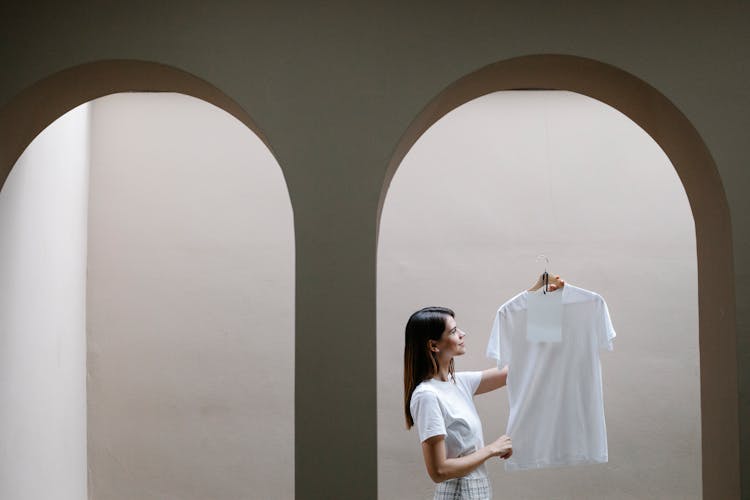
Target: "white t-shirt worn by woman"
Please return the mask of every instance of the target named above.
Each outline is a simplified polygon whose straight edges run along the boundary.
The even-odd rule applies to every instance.
[[[455,382],[432,379],[422,382],[415,388],[410,401],[410,410],[421,442],[436,435],[445,435],[446,458],[457,458],[473,453],[484,446],[482,426],[473,401],[473,396],[481,381],[482,371],[456,372]],[[486,478],[487,474],[484,463],[465,477],[470,478]]]

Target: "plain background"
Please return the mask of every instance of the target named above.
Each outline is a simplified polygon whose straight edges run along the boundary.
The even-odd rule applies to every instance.
[[[91,115],[92,136],[88,252],[88,395],[89,493],[92,498],[182,499],[292,498],[294,494],[294,381],[293,312],[294,251],[292,210],[279,166],[260,139],[224,111],[202,101],[179,94],[118,94],[93,101]]]

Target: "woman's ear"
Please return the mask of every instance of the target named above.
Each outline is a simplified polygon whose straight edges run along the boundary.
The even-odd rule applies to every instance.
[[[431,340],[431,341],[428,342],[429,350],[432,352],[439,352],[439,349],[437,348],[437,344],[436,342]]]

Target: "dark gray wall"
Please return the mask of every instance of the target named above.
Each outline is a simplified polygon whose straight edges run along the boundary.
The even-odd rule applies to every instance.
[[[746,150],[750,96],[750,5],[743,2],[693,3],[678,10],[665,5],[576,2],[542,8],[514,3],[407,2],[340,2],[264,5],[245,2],[202,2],[162,3],[135,1],[112,5],[77,2],[4,5],[0,14],[0,106],[5,106],[23,89],[57,71],[90,61],[124,58],[163,62],[197,75],[222,90],[253,116],[272,148],[286,176],[295,215],[296,259],[296,409],[296,494],[301,498],[342,498],[360,490],[364,499],[376,496],[375,337],[375,254],[377,206],[387,164],[402,133],[429,100],[457,79],[489,63],[525,54],[554,53],[584,56],[619,67],[654,86],[684,113],[705,141],[717,165],[729,202],[733,234],[739,363],[740,422],[750,422],[750,295],[744,285],[750,266],[750,201],[745,193],[750,184]],[[741,427],[744,492],[750,491],[750,425]]]

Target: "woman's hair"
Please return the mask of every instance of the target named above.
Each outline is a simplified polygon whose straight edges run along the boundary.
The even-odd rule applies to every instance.
[[[429,340],[440,340],[446,327],[448,316],[455,317],[454,312],[450,309],[442,307],[426,307],[412,314],[406,325],[405,332],[404,367],[404,405],[407,429],[411,428],[414,424],[410,409],[411,397],[417,385],[423,381],[433,377],[438,371],[438,365],[435,353],[430,350]],[[451,377],[454,377],[454,367],[453,360],[451,360],[449,369]]]

